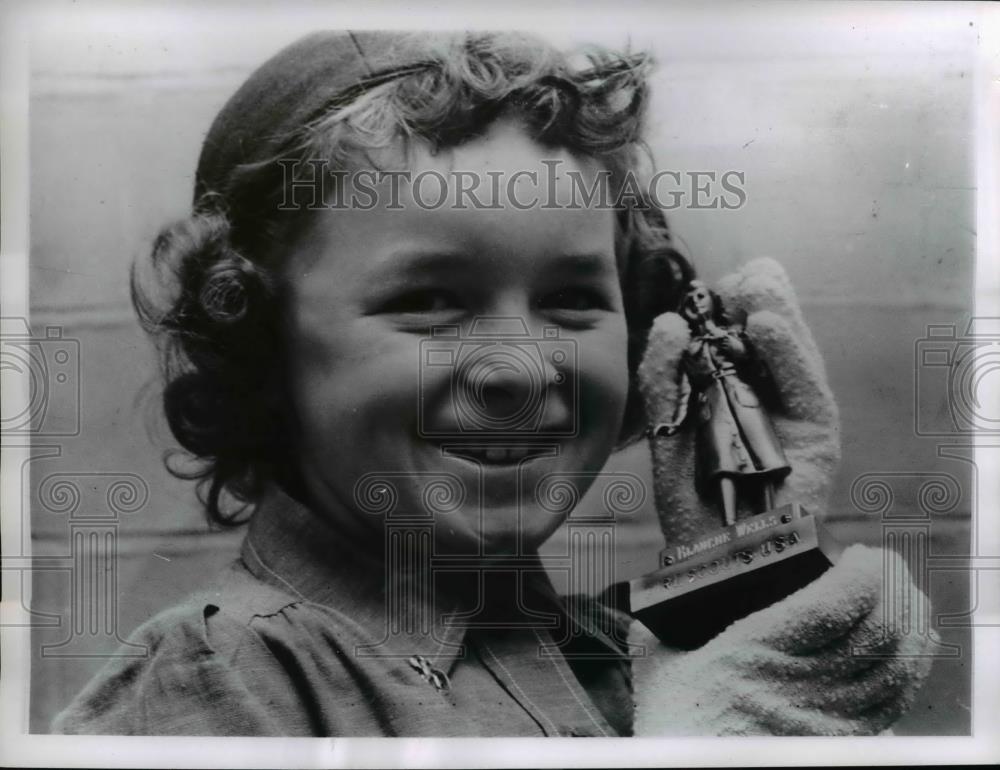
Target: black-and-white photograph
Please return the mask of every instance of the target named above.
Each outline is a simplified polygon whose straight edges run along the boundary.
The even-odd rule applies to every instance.
[[[988,658],[1000,621],[996,492],[1000,312],[997,308],[998,15],[981,3],[554,4],[548,9],[352,8],[342,3],[52,3],[5,9],[3,192],[3,616],[5,733],[27,752],[119,745],[118,736],[211,738],[198,761],[242,767],[237,738],[494,738],[473,754],[432,742],[435,763],[497,764],[684,763],[685,738],[779,736],[840,738],[828,754],[776,739],[767,754],[802,764],[845,762],[853,737],[880,736],[866,761],[944,761],[908,738],[940,736],[964,762],[996,761],[997,673]],[[269,763],[363,764],[360,755],[272,754]],[[585,742],[510,744],[507,737],[663,738],[663,742]],[[183,765],[167,743],[158,757],[125,753],[113,762]],[[701,742],[700,761],[738,762],[717,743]],[[381,741],[388,765],[429,763]]]

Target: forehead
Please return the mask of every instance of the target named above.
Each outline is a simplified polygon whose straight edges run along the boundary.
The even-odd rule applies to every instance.
[[[520,211],[564,209],[592,209],[610,208],[609,201],[613,199],[609,169],[593,157],[576,154],[562,147],[542,145],[530,136],[515,116],[501,118],[489,125],[483,133],[455,146],[436,151],[419,138],[368,153],[378,170],[361,168],[347,179],[370,179],[382,171],[385,177],[378,186],[381,192],[389,191],[397,183],[400,205],[428,209],[442,208],[451,203],[474,205],[479,201],[486,210],[511,208]],[[590,201],[584,193],[599,185],[607,189],[605,197]],[[445,206],[436,205],[443,197]]]
[[[365,168],[347,174],[339,195],[340,208],[312,211],[305,237],[299,238],[301,256],[349,271],[380,265],[387,268],[401,252],[460,253],[486,261],[529,262],[564,253],[602,255],[614,264],[614,210],[597,198],[588,202],[582,193],[608,181],[608,171],[596,160],[558,148],[543,147],[526,134],[515,120],[505,119],[493,124],[483,135],[454,148],[435,153],[423,143],[401,144],[373,155],[382,172]]]

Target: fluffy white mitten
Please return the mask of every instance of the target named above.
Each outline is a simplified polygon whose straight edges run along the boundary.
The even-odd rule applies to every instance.
[[[648,653],[633,658],[636,735],[822,735],[875,734],[884,730],[905,711],[929,671],[932,639],[910,627],[912,613],[926,601],[913,583],[904,562],[892,552],[855,545],[844,552],[838,564],[813,583],[777,604],[739,621],[697,650],[685,652],[666,647],[638,622],[633,623],[630,641]],[[778,490],[775,503],[798,502],[820,518],[826,514],[827,496],[840,455],[838,414],[819,351],[805,323],[786,273],[774,259],[757,259],[721,281],[717,289],[729,314],[746,313],[746,334],[769,369],[781,402],[770,418],[793,471]],[[666,543],[688,542],[723,525],[717,503],[700,498],[695,488],[695,421],[687,420],[675,434],[651,437],[656,507]],[[669,312],[656,318],[639,374],[650,426],[674,421],[681,393],[679,371],[682,355],[690,339],[687,322],[678,315]]]
[[[638,736],[800,735],[875,735],[886,729],[908,708],[931,668],[931,639],[920,633],[915,617],[924,598],[912,581],[904,561],[893,551],[857,545],[846,549],[837,565],[811,584],[774,605],[738,621],[702,647],[689,653],[665,647],[637,621],[632,625],[629,642],[636,646],[632,662],[635,709],[634,734]]]

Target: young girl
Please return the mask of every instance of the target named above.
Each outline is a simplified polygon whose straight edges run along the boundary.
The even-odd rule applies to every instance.
[[[692,270],[672,248],[664,219],[643,193],[619,195],[640,162],[647,59],[595,51],[581,64],[526,36],[330,32],[310,35],[268,60],[232,97],[209,130],[198,165],[192,216],[160,234],[149,266],[138,266],[132,278],[139,317],[160,343],[165,379],[164,406],[173,434],[199,465],[209,517],[226,525],[251,519],[240,557],[213,586],[143,625],[134,638],[150,650],[146,659],[116,658],[55,721],[59,732],[156,735],[417,736],[611,736],[632,734],[636,701],[647,704],[639,722],[652,733],[676,731],[685,718],[675,710],[661,721],[633,669],[624,642],[627,617],[595,600],[564,602],[555,594],[536,553],[569,512],[538,493],[553,478],[583,495],[617,444],[645,427],[636,374],[654,317],[675,306]],[[832,704],[837,726],[814,723],[817,732],[877,732],[897,716],[922,675],[896,663],[897,639],[890,636],[880,649],[889,664],[816,669],[826,687],[855,686],[863,675],[881,677],[881,701],[845,696]],[[702,718],[696,728],[709,733],[782,731],[782,722],[732,722],[726,703],[768,714],[807,707],[777,686],[759,696],[710,691],[720,716]],[[725,657],[712,657],[712,643],[685,668],[670,651],[647,649],[684,688],[673,701],[695,701],[706,676],[682,677],[708,659],[716,673],[727,671]],[[761,677],[803,676],[775,640],[775,655],[758,655]],[[769,608],[794,633],[800,606]],[[613,206],[577,195],[607,183]],[[842,597],[834,579],[818,589]]]

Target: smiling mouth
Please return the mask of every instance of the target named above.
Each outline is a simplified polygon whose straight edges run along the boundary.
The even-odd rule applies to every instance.
[[[489,466],[516,466],[524,462],[544,457],[552,456],[558,452],[556,445],[527,445],[523,444],[503,445],[475,444],[445,444],[440,445],[443,456],[450,456],[472,461],[480,465]]]

